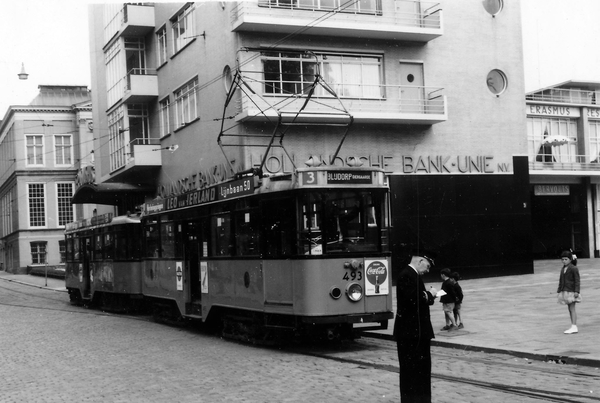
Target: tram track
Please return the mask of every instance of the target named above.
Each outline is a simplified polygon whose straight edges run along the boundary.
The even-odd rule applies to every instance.
[[[60,308],[44,306],[40,306],[39,302],[34,301],[29,305],[21,303],[17,304],[0,301],[0,306],[40,310],[47,311],[63,312],[72,313],[83,315],[102,316],[122,318],[150,322],[153,320],[149,317],[143,316],[138,316],[108,312],[96,309],[87,308],[82,306],[71,306],[64,295],[55,298],[47,296],[39,295],[35,293],[24,290],[17,290],[13,288],[7,287],[0,284],[0,290],[23,296],[35,298],[37,301],[41,300],[52,301],[65,304],[65,308]],[[29,285],[24,285],[22,286],[26,287]]]
[[[436,370],[434,365],[431,378],[450,383],[460,388],[460,385],[467,385],[475,389],[491,391],[507,396],[505,401],[522,401],[518,399],[526,398],[531,401],[577,403],[586,402],[600,402],[600,397],[575,393],[566,390],[552,389],[550,385],[530,386],[516,385],[509,382],[498,382],[455,375],[442,370]],[[600,375],[581,372],[572,367],[568,369],[560,369],[540,368],[532,365],[529,361],[523,364],[506,362],[506,359],[481,358],[470,355],[463,355],[442,352],[445,348],[440,347],[432,351],[432,360],[439,363],[440,360],[459,361],[468,366],[482,366],[480,373],[493,373],[493,371],[517,371],[522,374],[522,379],[529,379],[539,374],[550,375],[558,379],[563,380],[569,377],[588,377],[594,382],[600,382]],[[360,353],[361,349],[354,347],[342,352],[338,349],[321,348],[316,351],[305,351],[301,348],[293,349],[294,353],[360,366],[361,368],[398,373],[399,369],[397,363],[377,363],[374,359],[364,358],[350,358],[346,355]],[[369,355],[396,357],[396,347],[394,342],[369,339],[368,345]]]
[[[399,369],[396,359],[396,345],[392,341],[367,338],[348,343],[318,344],[298,345],[285,348],[288,352],[358,366],[365,369],[398,373]],[[480,374],[518,372],[523,379],[540,377],[540,373],[558,380],[570,378],[587,378],[596,384],[600,383],[600,374],[588,373],[571,365],[553,367],[536,365],[530,361],[522,362],[511,362],[512,357],[499,358],[494,355],[480,356],[485,353],[471,353],[465,354],[458,350],[439,347],[432,349],[432,360],[438,363],[449,362],[466,367],[480,366]],[[524,397],[530,401],[559,402],[600,402],[600,397],[570,392],[568,386],[560,390],[558,385],[536,385],[528,386],[512,384],[508,382],[496,382],[485,379],[456,375],[449,371],[436,369],[447,365],[434,365],[431,379],[458,385],[464,385],[476,390],[497,392],[511,401],[521,401]],[[0,290],[6,295],[17,295],[31,303],[15,303],[5,302],[8,298],[0,299],[0,306],[47,311],[63,312],[73,314],[114,317],[150,322],[155,321],[150,317],[113,313],[85,307],[71,306],[62,295],[41,295],[38,290],[20,289],[0,284]],[[63,303],[62,307],[51,306]],[[495,379],[504,379],[500,374]]]

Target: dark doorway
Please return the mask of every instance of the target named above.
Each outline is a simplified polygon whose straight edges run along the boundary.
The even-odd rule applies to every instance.
[[[532,207],[533,253],[535,259],[557,258],[562,250],[571,249],[580,257],[587,257],[587,241],[585,236],[586,230],[586,220],[587,214],[585,204],[584,189],[582,185],[569,185],[569,195],[535,195],[533,189],[531,193]]]

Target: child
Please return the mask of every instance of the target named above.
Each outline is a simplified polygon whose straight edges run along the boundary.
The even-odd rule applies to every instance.
[[[447,268],[443,268],[440,273],[443,282],[441,287],[445,294],[441,296],[440,301],[443,305],[443,309],[446,321],[446,325],[440,330],[444,330],[453,331],[458,329],[458,328],[454,319],[453,312],[455,306],[456,298],[454,287],[454,280],[451,276],[451,271]]]
[[[459,272],[452,273],[452,277],[455,281],[454,289],[456,297],[455,307],[453,311],[455,322],[458,326],[458,330],[464,328],[461,316],[461,307],[463,298],[463,294],[462,289],[458,282],[460,278]]]

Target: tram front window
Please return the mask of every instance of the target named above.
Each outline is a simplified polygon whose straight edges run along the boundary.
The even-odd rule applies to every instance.
[[[326,253],[367,252],[379,251],[379,244],[381,213],[381,204],[371,192],[363,191],[330,191],[305,195],[302,205],[302,222],[303,254],[316,255]]]

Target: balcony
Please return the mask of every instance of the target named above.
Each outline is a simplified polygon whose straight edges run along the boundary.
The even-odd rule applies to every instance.
[[[149,69],[142,69],[136,68],[131,70],[125,78],[125,83],[123,97],[123,103],[147,103],[157,98],[159,94],[158,89],[158,79],[155,70]]]
[[[553,88],[539,91],[532,93],[526,94],[526,100],[529,101],[572,104],[596,106],[600,105],[600,90],[586,90],[574,89]]]
[[[145,183],[152,182],[162,165],[160,140],[152,138],[139,138],[131,141],[124,147],[117,150],[110,155],[111,172],[110,179],[106,182]]]
[[[343,123],[348,121],[348,114],[353,117],[354,122],[371,123],[402,124],[414,124],[429,125],[447,121],[447,110],[446,99],[442,88],[390,85],[369,86],[363,85],[343,85],[334,88],[340,98],[318,94],[313,96],[310,102],[306,103],[306,96],[296,95],[289,97],[268,94],[258,95],[262,91],[255,87],[253,92],[242,91],[240,106],[236,117],[236,121],[257,120],[275,120],[281,115],[282,122],[307,123]]]
[[[125,5],[122,11],[122,27],[121,25],[122,36],[135,37],[145,36],[147,34],[154,31],[155,25],[155,17],[154,6],[152,5],[125,4]]]
[[[261,0],[257,2],[238,2],[231,15],[233,31],[276,32],[284,34],[295,34],[345,37],[412,41],[425,43],[443,35],[442,9],[439,3],[433,3],[407,0],[381,1],[381,6],[375,6],[380,2],[341,2],[342,6],[336,7],[337,1],[328,1],[330,7],[324,6],[325,1],[313,0]],[[371,9],[358,9],[365,4],[373,4]],[[350,9],[346,4],[352,5]]]
[[[584,174],[589,175],[590,171],[595,172],[600,175],[600,155],[561,155],[553,154],[539,155],[541,154],[533,155],[530,153],[528,158],[529,160],[529,169],[531,173],[540,174],[546,173],[552,175],[556,175],[557,171],[568,172],[575,174],[581,175],[583,171],[588,171]]]

